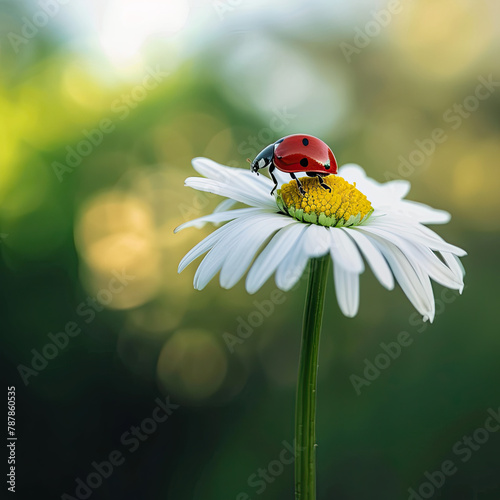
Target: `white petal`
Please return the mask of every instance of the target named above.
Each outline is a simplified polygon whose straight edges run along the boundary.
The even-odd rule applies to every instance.
[[[181,261],[178,268],[179,273],[183,271],[191,262],[211,249],[220,239],[225,237],[227,234],[231,234],[231,236],[246,227],[254,224],[258,224],[262,221],[270,217],[284,217],[277,214],[271,214],[264,211],[260,214],[252,214],[241,217],[239,219],[231,221],[216,230],[192,248],[184,257]]]
[[[425,321],[429,320],[431,324],[434,320],[435,314],[435,304],[434,295],[432,287],[431,282],[428,275],[423,271],[421,267],[410,261],[423,287],[427,297],[429,301],[430,308],[428,314],[423,316],[423,320]]]
[[[236,239],[227,236],[220,239],[207,254],[197,268],[194,278],[194,288],[201,291],[217,273],[221,268],[227,256],[231,251],[234,246]]]
[[[314,224],[310,224],[307,228],[303,237],[304,245],[304,252],[311,258],[319,257],[324,255],[329,252],[331,241],[328,228]]]
[[[291,249],[295,246],[306,226],[298,222],[295,222],[282,229],[276,234],[258,257],[247,275],[246,284],[246,288],[249,293],[255,293],[267,280],[273,273]]]
[[[347,271],[358,273],[362,273],[364,270],[364,266],[363,261],[357,248],[354,243],[341,228],[329,228],[328,231],[331,240],[330,253],[333,260]]]
[[[431,229],[419,223],[417,227],[420,233],[425,235],[434,240],[446,243],[445,240]],[[452,245],[447,244],[453,248],[443,251],[448,251],[448,252],[461,257],[466,256],[467,252],[459,247]]]
[[[366,174],[363,168],[357,164],[349,163],[351,164],[346,164],[340,167],[338,171],[338,175],[345,179],[349,183],[356,182],[357,183],[362,181],[367,178]]]
[[[439,259],[426,245],[407,239],[405,235],[394,234],[388,231],[382,231],[377,228],[372,228],[375,233],[396,245],[406,256],[410,262],[414,262],[419,266],[433,279],[444,286],[454,289],[460,289],[461,283],[455,279],[453,272],[439,260]]]
[[[174,234],[188,227],[193,227],[201,228],[206,222],[218,223],[236,219],[246,215],[257,215],[263,213],[272,213],[272,211],[268,209],[256,208],[244,208],[240,209],[226,211],[216,212],[211,214],[197,218],[182,224],[174,229]],[[229,202],[234,200],[225,200]]]
[[[207,158],[200,158],[194,158],[192,162],[196,171],[210,179],[220,182],[230,187],[237,185],[243,185],[247,190],[256,192],[265,198],[273,197],[270,193],[274,186],[274,182],[270,178],[264,175],[250,171],[252,170],[226,166],[219,164]]]
[[[354,228],[342,228],[356,243],[370,266],[374,274],[382,285],[389,290],[394,289],[394,282],[393,275],[386,261],[376,246],[371,242],[369,238]]]
[[[345,268],[334,261],[334,280],[338,304],[343,314],[348,317],[353,317],[357,314],[359,306],[359,273],[347,271]]]
[[[368,177],[366,173],[362,167],[356,164],[350,163],[351,164],[346,164],[340,167],[338,174],[348,182],[351,183],[356,183],[357,187],[362,186],[369,189],[372,188],[378,189],[383,185],[378,182],[372,178]]]
[[[339,175],[351,183],[356,182],[356,187],[367,196],[376,210],[389,211],[393,214],[398,214],[402,216],[407,216],[419,222],[429,224],[433,223],[440,224],[449,222],[451,217],[449,213],[445,211],[436,209],[424,204],[403,199],[408,193],[410,189],[410,183],[405,180],[396,180],[383,183],[379,183],[373,179],[367,177],[365,172],[359,165],[351,164],[343,165],[339,170]]]
[[[371,202],[374,208],[389,207],[392,213],[405,201],[401,199],[408,194],[411,186],[408,181],[401,180],[397,180],[384,183],[379,183],[373,179],[367,178],[358,183],[357,184],[357,188],[364,193]]]
[[[232,221],[221,227],[216,230],[193,247],[183,258],[179,264],[178,269],[179,273],[183,271],[191,262],[211,249],[219,240],[222,237],[227,233],[235,229],[237,224],[241,224],[244,218],[237,221]]]
[[[339,174],[349,182],[356,182],[357,188],[367,196],[375,210],[379,210],[383,212],[389,212],[402,217],[406,216],[416,221],[423,223],[434,223],[439,224],[448,222],[451,216],[448,212],[435,209],[424,204],[403,199],[408,193],[410,189],[410,182],[403,180],[396,180],[383,183],[379,183],[373,179],[369,178],[359,166],[350,164],[341,167]]]
[[[239,252],[238,247],[238,241],[244,246],[244,241],[247,241],[248,232],[254,225],[250,219],[246,225],[232,231],[221,238],[208,253],[200,264],[195,274],[194,281],[194,285],[195,289],[202,290],[217,273],[231,255]],[[290,227],[299,226],[303,226],[301,223],[292,221],[289,227],[287,226],[276,234],[275,237],[284,232]],[[259,224],[267,224],[267,221],[260,220]],[[264,283],[267,278],[265,278],[260,286]],[[229,284],[228,288],[234,285]],[[280,263],[279,258],[276,263]],[[263,250],[265,252],[268,247]]]
[[[446,251],[459,255],[466,255],[465,251],[438,238],[436,234],[424,226],[420,225],[410,225],[392,224],[392,222],[381,220],[384,218],[380,218],[366,225],[360,226],[357,229],[365,233],[369,233],[378,235],[392,242],[399,242],[400,238],[404,238],[417,245],[427,245],[431,250]]]
[[[232,176],[232,168],[220,164],[208,158],[200,157],[195,157],[192,161],[193,168],[200,174],[208,178],[221,181],[226,179]]]
[[[299,239],[287,254],[279,265],[276,272],[275,279],[276,284],[281,290],[286,291],[290,290],[302,276],[309,260],[309,257],[304,250],[304,246],[306,231],[304,230],[301,234]]]
[[[411,262],[416,262],[429,277],[440,284],[451,289],[460,289],[463,285],[462,280],[458,280],[453,272],[429,249],[423,246],[415,246],[410,244],[403,249]]]
[[[271,180],[264,176],[257,175],[248,169],[236,168],[222,165],[208,158],[199,157],[192,160],[192,164],[195,170],[202,175],[210,179],[215,180],[230,185],[234,184],[235,181],[251,184],[255,188],[269,193],[272,188],[273,184]]]
[[[230,199],[226,199],[219,203],[214,210],[214,213],[221,212],[232,209],[235,204],[236,206],[237,202],[238,201]]]
[[[244,229],[235,237],[236,242],[232,250],[222,267],[220,275],[220,283],[223,288],[230,288],[236,284],[244,274],[250,265],[256,254],[264,242],[274,234],[274,232],[294,222],[292,218],[286,216],[275,214],[270,214],[267,219],[262,221]]]
[[[410,182],[406,180],[395,180],[384,183],[381,186],[391,198],[397,199],[401,200],[409,193],[411,186]]]
[[[191,177],[186,179],[185,186],[191,187],[200,191],[208,192],[230,198],[251,206],[266,208],[276,208],[276,203],[275,198],[268,193],[256,190],[247,185],[240,183],[235,183],[231,185],[215,180],[196,177]]]
[[[446,252],[440,252],[443,258],[451,271],[453,272],[456,279],[461,285],[459,289],[460,293],[462,293],[464,286],[463,278],[465,274],[465,270],[461,262],[458,257],[453,254]]]
[[[403,291],[420,314],[425,318],[429,318],[433,315],[432,312],[434,308],[433,297],[429,296],[428,289],[421,281],[419,276],[404,254],[393,244],[377,236],[373,236],[373,240],[381,251],[388,262],[395,276]]]
[[[400,213],[411,216],[421,223],[428,224],[441,224],[448,223],[451,219],[451,215],[447,212],[443,210],[435,209],[427,205],[418,202],[407,200],[403,200],[396,208],[395,213]]]

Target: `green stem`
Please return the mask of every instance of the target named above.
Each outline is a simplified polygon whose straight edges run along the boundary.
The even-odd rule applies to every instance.
[[[309,280],[304,316],[296,399],[295,426],[295,500],[316,500],[315,418],[316,414],[316,396],[319,344],[323,313],[326,285],[330,259],[330,255],[311,260]]]

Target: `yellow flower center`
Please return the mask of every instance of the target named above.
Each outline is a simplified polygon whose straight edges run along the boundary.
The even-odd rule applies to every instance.
[[[277,192],[277,204],[282,211],[302,222],[314,223],[325,226],[334,226],[338,227],[358,225],[366,221],[373,211],[370,201],[367,200],[366,196],[357,189],[355,184],[350,184],[341,177],[334,175],[323,177],[323,181],[332,191],[321,186],[318,177],[304,177],[300,180],[306,195],[301,194],[295,179],[284,185]]]

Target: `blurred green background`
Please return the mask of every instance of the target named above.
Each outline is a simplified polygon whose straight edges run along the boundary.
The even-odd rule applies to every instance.
[[[231,291],[222,290],[215,279],[202,293],[192,289],[195,264],[177,276],[177,263],[211,228],[185,230],[174,236],[174,226],[213,210],[220,199],[183,188],[183,180],[192,174],[191,158],[204,155],[225,164],[247,168],[246,160],[272,141],[291,133],[304,132],[319,136],[331,146],[340,164],[356,162],[378,181],[405,178],[413,184],[409,198],[452,212],[452,223],[436,229],[445,239],[466,249],[466,289],[460,298],[435,285],[438,314],[432,326],[422,324],[399,288],[387,293],[368,271],[362,278],[360,312],[354,320],[341,316],[330,282],[320,358],[318,424],[318,499],[409,499],[411,487],[423,498],[466,499],[500,499],[500,433],[477,434],[492,410],[500,408],[500,337],[497,324],[498,288],[500,113],[500,6],[495,0],[329,1],[169,0],[40,0],[0,2],[0,287],[2,314],[2,366],[6,386],[17,386],[17,497],[48,498],[210,500],[293,499],[293,465],[277,462],[293,440],[293,408],[305,280],[265,317],[258,312],[276,288],[272,280],[254,296],[249,296],[241,283]],[[409,333],[414,342],[358,395],[351,381],[403,330]],[[107,478],[88,476],[117,449],[124,460]],[[147,420],[167,394],[178,407],[163,424]],[[457,468],[442,486],[423,485],[450,458]],[[147,430],[132,448],[124,435],[135,426]],[[70,322],[82,332],[71,337],[57,336]],[[247,337],[230,349],[223,334]],[[476,436],[482,444],[457,445],[465,436]],[[110,285],[115,273],[122,274],[122,286]],[[76,491],[89,477],[93,487]],[[58,338],[61,348],[46,348]],[[261,468],[268,479],[255,480]]]

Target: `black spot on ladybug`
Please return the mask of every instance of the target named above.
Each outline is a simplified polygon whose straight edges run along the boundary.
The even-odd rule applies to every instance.
[[[302,158],[300,161],[300,165],[305,168],[306,167],[308,166],[308,162],[307,158]]]
[[[324,165],[324,168],[327,170],[331,169],[330,168],[330,164],[328,163]]]
[[[303,145],[306,146],[309,144],[309,140],[307,138],[303,138],[302,141]]]

